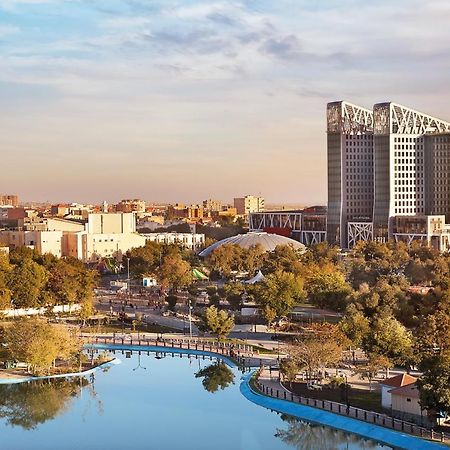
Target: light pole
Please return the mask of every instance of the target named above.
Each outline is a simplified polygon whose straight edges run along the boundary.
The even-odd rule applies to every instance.
[[[129,300],[130,302],[131,294],[130,277],[130,257],[126,257],[127,261],[127,287]]]
[[[192,310],[191,304],[191,300],[189,296],[188,297],[188,306],[189,310],[188,314],[189,322],[189,335],[192,340],[192,323],[191,308]]]

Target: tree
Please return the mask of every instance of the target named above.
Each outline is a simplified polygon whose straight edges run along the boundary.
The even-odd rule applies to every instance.
[[[423,375],[416,383],[420,393],[420,404],[422,408],[428,410],[429,414],[437,417],[439,413],[444,412],[447,417],[450,413],[450,352],[447,351],[443,353],[429,356],[424,359],[421,364],[421,368],[423,371]]]
[[[134,276],[139,277],[150,274],[153,274],[162,262],[163,250],[163,246],[157,242],[147,241],[143,247],[134,248],[128,251],[125,256],[130,258],[130,271]]]
[[[229,283],[224,285],[224,292],[226,299],[234,311],[240,309],[242,304],[243,296],[245,293],[245,286],[241,283]]]
[[[30,259],[26,259],[19,263],[15,266],[10,278],[9,285],[13,299],[13,303],[16,308],[29,308],[39,306],[39,300],[41,292],[46,283],[48,274],[44,267]]]
[[[280,362],[280,371],[284,379],[287,380],[292,386],[292,382],[294,382],[298,373],[300,370],[300,368],[297,362],[292,358],[283,358]]]
[[[344,275],[333,266],[328,265],[326,266],[316,266],[308,270],[305,287],[308,294],[309,301],[320,308],[326,308],[338,311],[343,311],[347,303],[346,299],[352,291],[351,287],[346,281]]]
[[[392,316],[377,316],[373,321],[371,325],[370,331],[363,343],[363,347],[366,352],[384,356],[388,358],[396,364],[409,364],[413,359],[413,338],[411,333],[399,322]]]
[[[178,297],[175,295],[168,295],[166,299],[168,303],[168,307],[171,311],[175,311],[175,308],[177,303]]]
[[[210,306],[205,312],[204,324],[206,329],[213,334],[217,335],[219,339],[220,338],[224,338],[230,333],[234,326],[234,318],[225,311],[223,310],[219,311],[215,306]]]
[[[314,373],[327,367],[335,367],[342,359],[342,348],[335,341],[325,341],[314,339],[305,339],[288,345],[287,352],[292,359],[297,363],[300,368],[305,370],[308,378],[310,380]]]
[[[255,287],[257,295],[256,299],[262,311],[267,307],[276,312],[276,317],[281,317],[287,315],[292,309],[296,303],[301,303],[305,298],[305,292],[303,288],[303,281],[299,276],[289,272],[282,272],[278,271],[265,277],[265,279]]]
[[[94,315],[95,311],[93,303],[91,299],[84,299],[80,304],[80,308],[78,312],[79,317],[82,322],[83,326],[85,326],[86,322],[90,317]]]
[[[57,358],[68,359],[73,355],[78,354],[81,348],[81,343],[64,328],[53,326],[39,319],[23,319],[7,329],[5,335],[5,339],[11,358],[27,363],[32,373],[41,374],[48,371]]]
[[[284,272],[291,272],[298,275],[302,273],[303,269],[303,265],[301,262],[301,255],[300,251],[295,249],[290,245],[277,245],[273,252],[267,253],[265,259],[262,270],[268,274],[281,271]]]
[[[419,350],[422,355],[433,354],[436,352],[442,354],[450,351],[450,293],[446,291],[436,307],[436,311],[432,314],[427,315],[421,323],[417,330],[417,342]]]
[[[227,367],[225,363],[221,362],[217,362],[217,363],[210,365],[207,367],[202,369],[195,374],[195,378],[203,378],[202,384],[206,391],[211,393],[215,393],[219,388],[223,390],[229,386],[230,384],[234,384],[234,375],[232,371]]]
[[[341,329],[350,340],[355,347],[360,347],[365,338],[368,336],[370,328],[370,321],[362,312],[358,310],[354,304],[350,304],[347,308],[344,316],[340,322],[339,325]]]
[[[157,276],[161,285],[176,291],[180,288],[189,286],[192,283],[193,279],[191,271],[191,267],[189,263],[185,261],[179,256],[167,256],[161,266],[157,271]]]
[[[375,354],[369,354],[367,364],[357,367],[355,373],[359,374],[363,380],[364,379],[367,378],[369,382],[369,389],[371,392],[372,386],[372,380],[376,377],[380,370],[384,370],[388,371],[392,367],[392,363],[389,359],[384,356],[379,355]]]
[[[211,254],[209,258],[209,262],[213,270],[219,273],[228,278],[230,277],[233,271],[238,271],[240,268],[242,249],[239,245],[235,244],[224,244],[215,249]]]

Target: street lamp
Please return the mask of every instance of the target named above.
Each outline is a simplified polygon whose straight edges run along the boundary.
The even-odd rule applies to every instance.
[[[192,340],[192,320],[191,309],[192,311],[191,300],[189,296],[188,297],[188,306],[189,310],[188,314],[189,322],[189,335]]]

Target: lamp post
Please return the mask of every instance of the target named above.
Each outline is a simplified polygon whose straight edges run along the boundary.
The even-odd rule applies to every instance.
[[[192,311],[191,300],[189,296],[188,297],[188,306],[189,310],[188,314],[189,322],[189,335],[192,340],[192,322],[191,309]]]
[[[130,277],[130,257],[126,257],[128,256],[124,257],[127,259],[127,288],[129,300],[130,302],[131,294]]]

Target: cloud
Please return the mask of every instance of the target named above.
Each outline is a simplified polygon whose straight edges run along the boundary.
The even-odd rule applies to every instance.
[[[289,35],[282,37],[274,37],[267,39],[261,47],[261,50],[265,53],[271,56],[284,60],[290,60],[297,59],[301,58],[304,54],[300,41],[297,36],[293,35]]]

